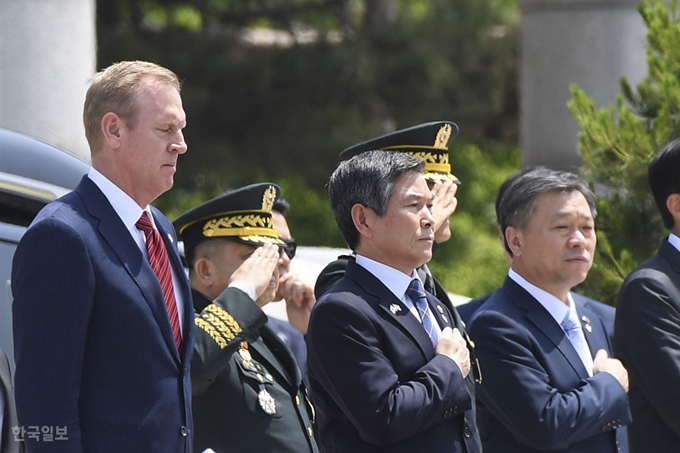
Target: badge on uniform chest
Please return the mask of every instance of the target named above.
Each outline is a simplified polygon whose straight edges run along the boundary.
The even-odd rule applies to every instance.
[[[243,341],[238,352],[240,357],[243,368],[256,373],[259,384],[258,401],[260,406],[265,413],[269,415],[273,415],[276,414],[276,404],[275,400],[265,387],[264,382],[269,381],[269,382],[273,381],[273,377],[266,370],[261,364],[253,360],[248,348],[248,343]]]

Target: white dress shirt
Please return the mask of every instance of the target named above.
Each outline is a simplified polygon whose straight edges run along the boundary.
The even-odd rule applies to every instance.
[[[680,238],[672,233],[670,233],[668,239],[669,243],[672,245],[680,252]]]
[[[532,295],[546,310],[562,329],[561,324],[569,311],[569,316],[577,325],[581,325],[572,295],[568,292],[567,297],[569,305],[567,305],[556,297],[536,286],[530,283],[512,269],[510,269],[508,275],[515,282]],[[592,352],[588,361],[588,357],[582,358],[583,364],[591,377],[593,374],[593,369]],[[580,334],[584,335],[581,328]]]
[[[88,176],[102,192],[112,206],[114,210],[121,220],[135,242],[148,261],[148,254],[146,244],[146,239],[144,233],[135,226],[140,217],[143,211],[147,212],[155,229],[156,228],[154,219],[149,205],[143,209],[126,193],[93,167],[91,167]],[[171,266],[173,284],[179,318],[180,329],[183,330],[184,307],[185,302],[182,295],[179,276],[176,274],[175,269]]]
[[[413,271],[411,277],[398,270],[356,253],[356,263],[361,266],[383,283],[409,310],[422,325],[422,321],[417,309],[411,299],[406,295],[406,291],[410,283],[414,278],[420,280],[416,271]],[[434,328],[441,334],[441,327],[438,322],[433,322]],[[431,319],[436,320],[437,318],[432,314],[428,303],[427,309]]]

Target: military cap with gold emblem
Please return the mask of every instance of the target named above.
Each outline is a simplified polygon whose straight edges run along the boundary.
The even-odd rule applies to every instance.
[[[452,174],[449,159],[448,143],[458,135],[459,129],[455,123],[448,121],[437,121],[422,124],[400,130],[357,144],[346,149],[340,154],[341,160],[347,160],[365,151],[378,150],[404,152],[425,162],[424,169],[424,176],[426,180],[434,182],[446,180],[452,180],[459,184],[458,178]]]
[[[207,201],[177,218],[173,224],[180,238],[184,243],[185,254],[190,257],[190,251],[201,242],[214,238],[224,238],[251,245],[260,246],[266,243],[273,243],[283,246],[284,242],[279,238],[272,221],[272,209],[275,199],[280,195],[280,189],[277,185],[270,183],[257,183],[234,190]]]

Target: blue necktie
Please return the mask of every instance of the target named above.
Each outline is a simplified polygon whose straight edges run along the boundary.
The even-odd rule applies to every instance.
[[[582,329],[579,323],[571,318],[571,311],[568,311],[561,324],[561,326],[577,352],[589,374],[592,375],[593,359]]]
[[[433,346],[436,346],[438,339],[438,332],[434,325],[434,322],[428,309],[428,305],[425,292],[420,280],[414,278],[409,285],[406,292],[407,296],[413,301],[422,322],[422,325],[429,337]]]

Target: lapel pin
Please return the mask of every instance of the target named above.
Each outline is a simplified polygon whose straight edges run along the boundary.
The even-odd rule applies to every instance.
[[[444,321],[444,322],[448,324],[449,321],[448,320],[446,316],[442,314],[443,315],[441,315]]]
[[[173,236],[169,233],[168,232],[168,236],[170,243],[173,243],[174,241]]]
[[[587,332],[592,333],[592,326],[590,321],[588,317],[584,315],[581,319],[585,324],[585,328]]]
[[[390,312],[394,315],[401,311],[401,307],[399,305],[395,304],[391,304],[389,308]]]
[[[442,314],[443,316],[444,312],[441,306],[439,305],[437,305],[437,309],[440,313],[441,314]]]

